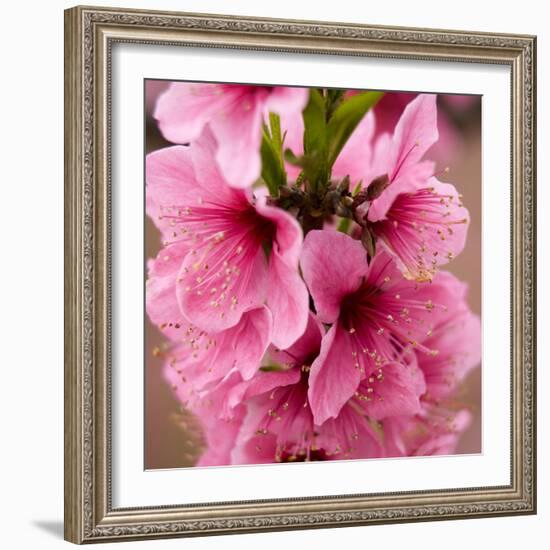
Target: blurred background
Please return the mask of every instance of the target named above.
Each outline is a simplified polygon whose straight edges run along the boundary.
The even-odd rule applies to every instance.
[[[425,156],[437,162],[436,172],[441,172],[439,179],[453,183],[464,198],[464,204],[469,209],[471,220],[465,250],[446,268],[469,285],[469,303],[472,310],[481,316],[481,96],[439,94],[438,99],[438,118],[439,140]],[[199,425],[196,419],[180,406],[162,375],[162,359],[153,352],[162,347],[163,339],[158,329],[145,317],[145,469],[174,468],[193,466],[202,451]],[[473,417],[471,425],[460,439],[457,454],[481,453],[481,367],[470,372],[453,399],[456,404],[470,409]],[[157,96],[170,85],[168,81],[145,80],[145,145],[147,153],[170,145],[159,132],[153,114]],[[375,109],[378,124],[383,131],[392,131],[406,105],[417,95],[401,92],[387,92]],[[145,260],[155,257],[161,246],[159,233],[146,215],[145,246]]]

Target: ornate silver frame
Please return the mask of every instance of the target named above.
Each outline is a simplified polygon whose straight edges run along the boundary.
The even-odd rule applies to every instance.
[[[527,36],[387,27],[101,8],[77,7],[65,11],[65,539],[76,543],[343,526],[536,513],[535,371],[536,351],[536,192],[535,109],[536,37]],[[110,429],[110,172],[110,118],[109,101],[111,45],[121,41],[280,51],[504,64],[511,68],[512,110],[512,293],[511,484],[506,486],[414,492],[189,505],[114,510],[111,502]]]

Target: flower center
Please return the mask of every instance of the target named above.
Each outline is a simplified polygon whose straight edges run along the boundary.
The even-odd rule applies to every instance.
[[[302,450],[296,454],[291,453],[287,451],[282,451],[278,458],[278,462],[284,463],[293,462],[320,461],[326,461],[330,459],[327,453],[324,449],[308,449],[310,451]]]
[[[248,234],[251,239],[259,246],[271,246],[276,236],[276,228],[275,223],[271,220],[262,216],[250,204],[250,207],[238,212],[235,217],[235,222],[239,224]]]

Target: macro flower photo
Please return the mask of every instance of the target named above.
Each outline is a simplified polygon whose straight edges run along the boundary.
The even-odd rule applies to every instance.
[[[475,96],[367,90],[148,80],[145,86],[145,304],[147,316],[145,331],[145,464],[148,469],[416,457],[481,453],[481,97]]]

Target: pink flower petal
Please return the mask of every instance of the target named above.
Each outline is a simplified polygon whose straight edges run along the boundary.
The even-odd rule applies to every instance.
[[[275,345],[281,348],[286,348],[293,344],[304,332],[306,328],[308,315],[308,292],[296,268],[289,267],[276,250],[272,250],[269,265],[269,276],[267,300],[267,304],[273,315],[274,326],[272,340]]]
[[[234,366],[240,373],[244,380],[248,380],[258,371],[263,356],[272,338],[272,316],[270,311],[266,306],[248,312],[242,316],[240,323],[225,332],[223,340],[218,347],[218,353],[215,360],[223,363],[223,356],[228,353],[232,358]]]
[[[299,118],[308,98],[308,89],[302,88],[251,86],[223,84],[173,83],[167,91],[159,97],[155,114],[161,130],[166,138],[177,143],[191,143],[199,138],[206,126],[210,127],[219,145],[215,156],[227,182],[232,186],[238,188],[247,188],[259,178],[261,169],[260,148],[263,122],[271,110],[285,117]]]
[[[377,124],[377,132],[380,134],[386,132],[393,133],[398,122],[405,108],[418,94],[399,92],[389,92],[384,95],[374,108]]]
[[[344,297],[339,306],[339,326],[349,334],[350,348],[350,358],[362,376],[369,376],[389,361],[400,360],[401,354],[412,354],[414,350],[428,354],[436,352],[424,344],[431,331],[445,314],[456,295],[455,278],[451,276],[436,276],[430,285],[422,285],[404,278],[390,255],[382,251],[378,253],[371,263],[368,274],[358,289]]]
[[[178,279],[176,294],[181,311],[196,325],[211,332],[219,332],[237,324],[244,312],[260,307],[263,303],[267,294],[268,275],[266,258],[263,249],[251,244],[247,246],[245,241],[242,251],[235,258],[231,264],[225,259],[227,255],[223,245],[208,249],[201,255],[190,252],[183,261]]]
[[[213,131],[220,146],[216,155],[216,159],[225,178],[230,185],[237,188],[246,188],[253,184],[260,176],[261,169],[260,146],[262,138],[261,128],[262,124],[262,105],[253,96],[244,98],[238,105],[234,106],[230,116],[212,120],[211,125]]]
[[[352,186],[363,180],[364,186],[368,185],[369,181],[364,181],[364,178],[370,173],[370,169],[372,153],[372,140],[375,128],[375,121],[373,112],[369,111],[363,118],[344,146],[333,166],[332,173],[333,177],[337,179],[341,179],[347,175],[351,178]]]
[[[175,291],[176,278],[181,266],[182,259],[186,256],[189,251],[188,243],[183,242],[176,242],[176,243],[168,245],[161,249],[155,259],[150,261],[148,268],[148,278],[163,277],[170,277]]]
[[[168,277],[155,277],[150,280],[147,287],[146,298],[146,305],[147,313],[152,323],[154,323],[165,336],[176,340],[180,334],[179,328],[187,324],[187,322],[181,313],[175,299],[175,286],[172,280]]]
[[[309,88],[278,86],[272,88],[265,102],[265,109],[266,113],[271,112],[277,113],[281,116],[301,118],[303,109],[306,107],[309,99]]]
[[[237,325],[218,333],[208,333],[188,323],[171,328],[173,339],[179,344],[166,353],[166,375],[182,403],[187,404],[199,392],[219,387],[222,380],[226,393],[244,379],[250,379],[258,370],[271,338],[271,314],[267,308],[263,307],[244,314]],[[232,377],[230,381],[224,379],[228,376]]]
[[[391,362],[384,365],[377,373],[370,376],[361,382],[355,396],[355,400],[368,417],[378,420],[391,416],[412,415],[421,412],[420,396],[424,394],[426,389],[423,373],[418,367],[415,361],[408,364],[401,362]]]
[[[300,368],[291,368],[285,371],[265,372],[258,372],[254,377],[249,380],[242,381],[227,392],[227,396],[228,404],[233,407],[251,398],[271,391],[276,388],[283,387],[295,384],[300,380]]]
[[[202,467],[207,466],[222,466],[231,464],[231,454],[235,445],[246,411],[245,407],[241,406],[236,409],[231,419],[221,420],[215,417],[205,423],[205,416],[201,415],[206,442],[206,449],[197,462],[196,466]]]
[[[341,302],[344,297],[357,289],[361,283],[361,279],[367,274],[368,268],[365,251],[360,242],[353,239],[342,233],[330,230],[319,231],[315,230],[309,232],[305,239],[301,258],[301,266],[304,278],[315,303],[319,319],[325,323],[332,323],[338,318]]]
[[[425,345],[438,353],[425,355],[419,355],[419,365],[425,375],[429,396],[438,399],[448,396],[472,369],[479,365],[481,358],[481,323],[479,317],[471,312],[466,302],[466,292],[467,288],[465,284],[459,285],[455,284],[456,289],[454,301],[450,303],[447,310],[438,320],[425,343]],[[436,280],[451,279],[450,275],[442,272],[438,275]]]
[[[204,386],[209,385],[216,381],[211,374],[212,361],[216,353],[212,337],[189,324],[184,324],[174,330],[174,337],[177,330],[179,334],[178,345],[172,345],[168,351],[164,353],[164,361],[163,375],[171,387],[180,403],[186,407],[192,407],[198,400],[200,396],[199,392]],[[233,364],[227,364],[224,369],[226,375],[231,369]]]
[[[289,266],[297,268],[302,248],[303,235],[301,227],[295,218],[281,208],[271,206],[266,204],[266,197],[261,197],[256,202],[255,206],[258,213],[265,218],[270,220],[274,223],[276,232],[273,244],[274,249],[278,252],[282,259],[287,262]]]
[[[331,327],[323,339],[319,356],[313,363],[310,371],[308,396],[315,423],[319,426],[329,418],[337,416],[344,405],[357,389],[360,379],[360,373],[353,356],[354,349],[350,340],[350,334],[338,323]]]
[[[190,153],[188,148],[180,146],[176,146],[159,150],[146,156],[147,201],[146,201],[147,213],[160,230],[165,234],[172,232],[171,219],[166,216],[168,207],[189,202],[194,203],[200,194],[200,187],[198,189]]]
[[[380,197],[373,201],[369,208],[368,215],[369,221],[374,222],[382,221],[387,219],[391,208],[397,199],[397,198],[402,197],[415,192],[419,186],[427,186],[427,181],[433,174],[435,164],[430,161],[421,161],[416,164],[409,167],[406,175],[407,179],[402,179],[398,182],[392,180]]]
[[[408,430],[410,430],[414,422],[413,418],[405,416],[392,416],[394,417],[389,417],[380,422],[383,430],[384,438],[384,442],[385,456],[390,457],[401,457],[406,456],[410,453],[407,447],[406,434]]]
[[[308,314],[308,320],[305,332],[301,336],[295,343],[286,349],[277,349],[272,347],[269,351],[269,358],[276,364],[287,366],[296,366],[300,367],[304,365],[311,366],[312,361],[318,354],[320,349],[322,338],[325,334],[325,330],[323,326],[314,314],[310,311]]]
[[[433,173],[434,165],[428,161],[421,161],[424,154],[438,140],[437,121],[436,95],[430,94],[420,94],[407,105],[396,127],[390,145],[386,137],[382,136],[376,146],[374,163],[380,173],[373,177],[387,174],[390,184],[380,197],[374,201],[369,210],[369,220],[374,222],[386,219],[387,212],[398,195],[414,191],[418,186],[423,184]]]
[[[165,336],[175,340],[182,338],[180,328],[188,324],[178,306],[176,298],[176,278],[181,262],[181,257],[187,253],[186,246],[180,244],[162,249],[154,260],[150,260],[149,275],[146,290],[146,309],[151,322],[155,324]]]
[[[326,458],[335,460],[350,459],[384,458],[385,454],[381,434],[374,429],[371,421],[357,411],[353,406],[345,405],[337,417],[328,419],[323,425],[317,428],[318,434],[315,444],[324,450]]]
[[[446,418],[437,418],[437,429],[421,432],[411,444],[411,454],[415,456],[422,456],[445,455],[455,454],[457,445],[462,434],[471,423],[472,415],[466,410],[461,410],[456,413],[446,412]],[[435,422],[432,418],[432,424]]]
[[[295,116],[294,113],[289,113],[281,112],[280,117],[281,131],[284,136],[283,150],[289,149],[298,157],[302,156],[304,152],[303,147],[304,125],[302,116]],[[290,181],[295,181],[302,169],[285,161],[285,169],[287,173],[287,179]]]
[[[298,272],[298,265],[299,257],[302,246],[302,231],[297,221],[282,209],[266,205],[264,200],[258,200],[256,206],[257,212],[274,223],[276,232],[269,260],[269,278],[267,303],[273,314],[274,320],[273,343],[281,348],[286,348],[296,341],[303,333],[306,327],[308,314],[308,292]]]
[[[209,383],[220,380],[232,372],[238,372],[243,380],[249,380],[258,370],[271,339],[272,321],[271,314],[267,308],[263,307],[248,312],[243,315],[238,324],[220,333],[204,334],[203,338],[208,337],[202,347],[211,346],[203,352],[199,347],[192,345],[192,350],[196,354],[204,353],[202,367],[189,373],[190,380],[197,389],[204,389]],[[211,351],[210,356],[206,355],[206,351]],[[231,388],[234,383],[226,387]],[[239,381],[238,377],[235,382]]]
[[[419,162],[426,152],[438,139],[436,94],[420,94],[408,104],[396,126],[393,139],[394,144],[392,158],[393,171],[389,175],[391,180],[397,180],[405,175],[410,168]]]
[[[192,159],[197,184],[201,187],[202,192],[198,197],[198,202],[206,197],[215,198],[219,204],[224,204],[227,206],[248,202],[247,196],[243,190],[233,188],[229,183],[225,174],[222,168],[216,160],[217,155],[220,149],[219,140],[208,125],[198,138],[189,147],[190,154]]]
[[[160,129],[166,139],[175,143],[187,144],[199,137],[204,127],[211,119],[219,114],[231,109],[235,102],[239,101],[240,93],[239,87],[232,88],[216,84],[173,82],[167,90],[158,98],[154,116],[158,121]]]

